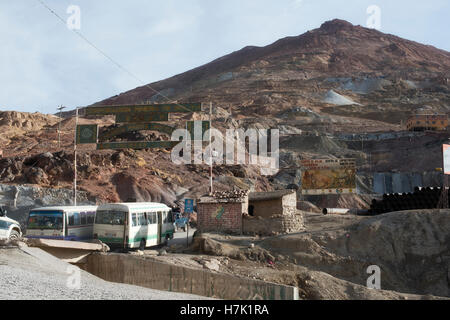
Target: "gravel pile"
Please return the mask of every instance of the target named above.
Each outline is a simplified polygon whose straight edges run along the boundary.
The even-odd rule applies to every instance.
[[[31,300],[37,299],[76,300],[84,299],[89,300],[153,300],[208,299],[200,296],[155,290],[132,285],[112,283],[103,280],[60,260],[37,248],[23,247],[0,247],[0,300],[26,299]],[[79,289],[77,283],[75,275],[79,270]]]

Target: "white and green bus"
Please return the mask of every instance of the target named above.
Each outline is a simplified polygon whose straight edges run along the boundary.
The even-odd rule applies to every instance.
[[[94,226],[94,238],[98,239],[105,243],[112,248],[120,248],[124,249],[135,248],[139,248],[142,250],[146,247],[152,246],[164,243],[173,238],[174,230],[173,216],[170,208],[164,204],[158,203],[124,203],[106,204],[98,206]]]

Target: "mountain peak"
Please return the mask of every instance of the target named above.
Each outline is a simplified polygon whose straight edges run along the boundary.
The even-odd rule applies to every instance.
[[[327,21],[322,24],[320,28],[321,30],[330,31],[334,31],[342,29],[347,29],[353,27],[354,27],[354,25],[347,21],[338,19],[332,19],[334,20]]]
[[[291,88],[294,78],[302,87],[305,81],[333,77],[337,78],[362,77],[377,78],[381,76],[391,79],[406,78],[419,81],[434,77],[449,70],[450,62],[450,53],[428,46],[352,24],[344,20],[334,19],[323,23],[319,29],[315,29],[301,35],[283,38],[263,47],[249,46],[216,59],[210,63],[150,85],[156,90],[171,90],[170,100],[203,101],[213,95],[220,101],[239,104],[243,101],[262,99],[267,95],[266,91],[257,89],[260,83],[267,81],[267,90],[275,90],[279,84]],[[150,100],[158,102],[163,100],[145,85],[112,98],[101,101],[99,105],[138,103]],[[329,89],[329,83],[325,82],[323,86]],[[258,105],[268,104],[265,102]]]

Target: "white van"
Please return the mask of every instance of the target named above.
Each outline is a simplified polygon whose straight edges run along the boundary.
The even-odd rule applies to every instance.
[[[19,222],[16,221],[7,217],[6,216],[6,211],[4,211],[1,207],[0,209],[0,239],[5,239],[16,240],[21,238],[22,236],[21,228]]]

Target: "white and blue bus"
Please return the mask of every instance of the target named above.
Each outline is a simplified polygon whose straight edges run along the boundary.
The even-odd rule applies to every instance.
[[[97,206],[55,206],[53,207],[47,207],[37,208],[30,211],[29,214],[25,237],[30,238],[40,238],[79,241],[87,241],[93,239],[93,228]]]
[[[106,204],[98,206],[96,216],[94,227],[94,238],[99,240],[105,243],[112,248],[120,248],[124,249],[135,248],[139,248],[142,250],[146,247],[152,246],[164,243],[173,238],[174,230],[174,223],[171,208],[161,203],[126,203]]]

